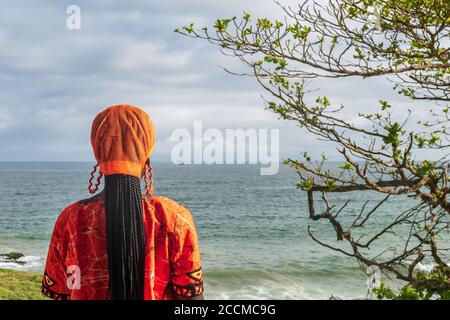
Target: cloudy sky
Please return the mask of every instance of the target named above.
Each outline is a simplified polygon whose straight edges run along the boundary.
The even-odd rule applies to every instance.
[[[320,143],[292,124],[277,120],[275,115],[264,109],[263,92],[251,78],[232,77],[218,66],[239,70],[238,61],[222,56],[219,50],[202,41],[185,38],[173,32],[175,28],[193,21],[205,25],[212,25],[217,18],[239,16],[243,10],[259,16],[275,17],[282,14],[273,0],[235,0],[221,1],[199,0],[171,0],[163,1],[143,0],[131,1],[109,0],[96,1],[2,0],[0,7],[0,161],[84,161],[93,159],[89,143],[90,124],[95,115],[109,105],[124,103],[133,104],[146,110],[157,126],[158,140],[154,156],[155,160],[169,160],[173,144],[170,140],[171,132],[179,127],[193,131],[193,120],[202,120],[205,128],[280,128],[281,156],[286,157],[307,149],[316,155],[333,150],[333,146]],[[373,107],[380,98],[398,99],[393,93],[390,85],[381,80],[351,80],[345,81],[317,83],[337,102],[350,102],[362,110]],[[81,30],[66,29],[67,7],[74,4],[81,8]],[[355,117],[350,113],[344,117]],[[281,1],[287,3],[296,1]]]

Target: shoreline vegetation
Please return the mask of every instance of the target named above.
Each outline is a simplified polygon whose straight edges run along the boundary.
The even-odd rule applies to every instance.
[[[14,269],[8,269],[0,268],[0,300],[46,300],[45,296],[41,294],[40,287],[42,278],[41,274],[35,272],[12,270]]]
[[[24,271],[5,268],[0,268],[0,300],[44,300],[45,298],[41,293],[40,288],[42,277],[42,275],[36,272]],[[11,262],[21,265],[26,263],[20,259],[24,258],[24,254],[19,252],[0,253],[0,260]]]

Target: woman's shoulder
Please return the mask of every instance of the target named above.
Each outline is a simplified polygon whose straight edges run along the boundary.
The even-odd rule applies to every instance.
[[[191,212],[182,204],[168,197],[159,195],[155,195],[151,197],[145,197],[144,199],[154,207],[158,211],[162,214],[165,221],[168,225],[174,227],[180,223],[185,224],[193,225],[193,220]]]
[[[56,222],[56,226],[62,228],[66,225],[68,221],[72,221],[78,218],[80,214],[86,210],[90,210],[93,207],[101,205],[104,198],[102,194],[98,194],[88,199],[79,200],[71,204],[62,210],[58,217]]]
[[[75,203],[76,206],[76,204],[86,206],[93,205],[97,205],[103,202],[104,200],[104,192],[101,192],[89,198],[81,200]]]
[[[69,224],[69,221],[73,220],[74,215],[77,210],[79,203],[79,201],[78,201],[71,204],[62,210],[58,216],[55,223],[54,228],[54,233],[57,233],[62,234],[66,233],[68,224]]]

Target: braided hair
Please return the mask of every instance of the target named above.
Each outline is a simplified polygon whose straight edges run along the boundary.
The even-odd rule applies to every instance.
[[[110,299],[115,300],[142,300],[144,295],[145,242],[146,240],[144,230],[142,200],[140,182],[139,178],[133,176],[121,174],[109,175],[105,177],[105,196],[107,247],[108,252],[109,284],[109,291]]]

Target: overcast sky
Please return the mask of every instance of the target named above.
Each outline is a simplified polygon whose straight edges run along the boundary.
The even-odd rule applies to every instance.
[[[239,70],[240,66],[238,61],[222,56],[218,49],[202,41],[185,38],[173,32],[175,28],[192,21],[211,26],[217,18],[232,17],[246,11],[255,15],[273,17],[282,14],[273,0],[232,0],[222,1],[200,0],[135,1],[107,0],[97,1],[1,0],[0,8],[0,161],[67,161],[93,160],[89,139],[91,122],[98,112],[110,105],[125,103],[136,105],[147,111],[157,127],[158,139],[154,155],[155,160],[169,160],[171,147],[175,144],[169,140],[172,131],[178,128],[185,128],[192,131],[194,120],[202,120],[205,128],[280,128],[281,156],[286,157],[307,149],[316,155],[333,150],[333,146],[318,142],[293,125],[279,120],[273,113],[264,109],[263,92],[252,79],[231,76],[218,66]],[[347,81],[320,82],[316,84],[337,102],[351,103],[362,110],[374,108],[379,98],[398,99],[392,90],[392,86],[381,79],[369,80],[351,79]],[[81,30],[67,30],[66,25],[66,8],[72,4],[80,6],[82,21]],[[350,113],[343,116],[350,118],[356,115]]]

